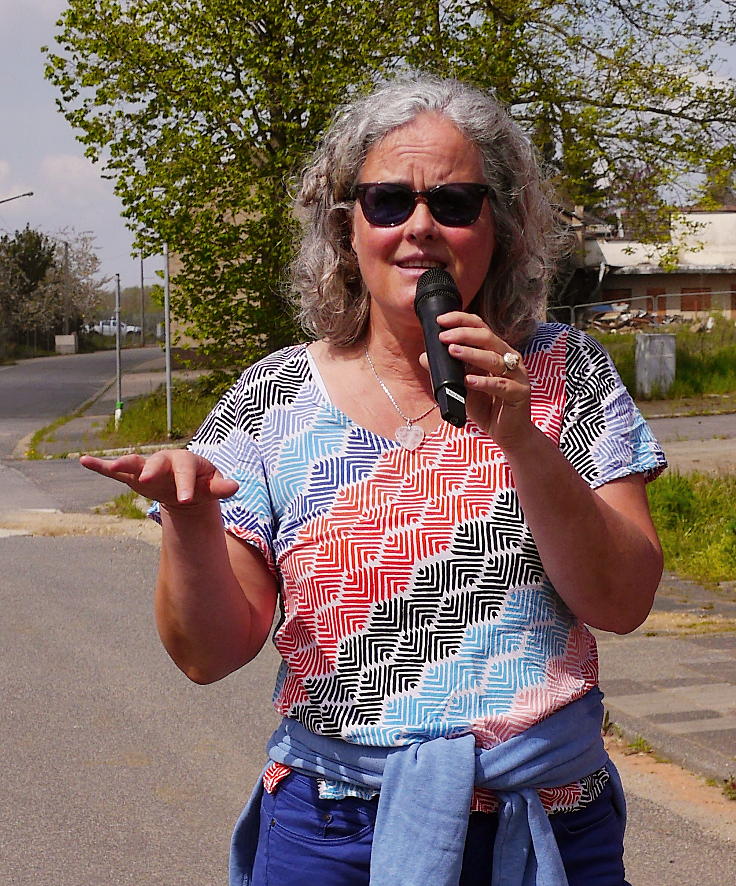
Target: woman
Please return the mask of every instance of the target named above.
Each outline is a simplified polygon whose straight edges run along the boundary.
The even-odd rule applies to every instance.
[[[528,143],[492,98],[457,82],[410,75],[342,108],[303,176],[299,199],[305,229],[293,275],[310,344],[289,347],[250,367],[207,419],[188,450],[81,463],[159,501],[163,540],[155,609],[161,638],[176,664],[196,683],[216,681],[253,659],[267,638],[278,598],[282,617],[273,639],[283,658],[274,704],[285,720],[269,744],[270,761],[232,839],[231,884],[405,884],[622,884],[623,807],[617,777],[603,750],[595,641],[585,626],[629,632],[647,618],[663,562],[647,504],[644,483],[664,467],[664,457],[600,346],[575,329],[543,322],[546,280],[555,244],[553,217]],[[432,394],[422,333],[413,305],[418,279],[429,267],[445,269],[456,282],[462,306],[440,317],[441,339],[466,368],[468,423],[460,429],[440,420]]]

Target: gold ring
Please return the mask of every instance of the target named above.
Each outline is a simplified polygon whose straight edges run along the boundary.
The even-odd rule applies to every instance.
[[[511,372],[517,369],[520,363],[520,358],[518,354],[511,352],[505,352],[502,357],[505,369],[504,376],[507,372]]]

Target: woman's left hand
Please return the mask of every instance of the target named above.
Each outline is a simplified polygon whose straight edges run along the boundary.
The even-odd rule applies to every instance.
[[[502,449],[524,440],[533,429],[530,413],[530,385],[526,369],[519,353],[496,335],[479,316],[461,311],[454,311],[438,316],[437,321],[443,329],[439,339],[448,346],[450,354],[466,364],[466,383],[468,391],[468,414],[473,421],[488,432]],[[507,358],[511,364],[515,356],[519,359],[515,368],[508,369],[503,355],[513,355]],[[426,355],[420,360],[427,369]]]

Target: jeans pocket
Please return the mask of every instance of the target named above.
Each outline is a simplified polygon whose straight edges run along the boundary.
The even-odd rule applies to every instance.
[[[301,841],[326,842],[343,842],[360,839],[372,831],[375,821],[376,802],[350,797],[339,800],[320,800],[318,795],[316,782],[308,777],[292,774],[279,785],[273,799],[271,810],[271,827]]]
[[[581,834],[598,829],[606,832],[611,828],[615,828],[618,823],[618,816],[614,805],[612,792],[610,785],[606,785],[599,797],[581,809],[570,812],[563,812],[552,815],[550,819],[553,830],[558,837],[564,834],[572,836]]]

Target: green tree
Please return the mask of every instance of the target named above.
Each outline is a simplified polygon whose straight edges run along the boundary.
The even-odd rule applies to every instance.
[[[3,333],[3,346],[5,351],[33,333],[50,334],[76,330],[83,320],[90,317],[100,297],[103,283],[98,277],[100,263],[94,251],[92,236],[68,230],[50,236],[27,225],[22,231],[0,237],[0,323]]]
[[[93,159],[104,159],[144,253],[153,254],[166,242],[175,258],[175,316],[191,325],[210,352],[237,363],[292,340],[296,334],[282,295],[283,270],[289,260],[294,228],[285,194],[290,178],[323,127],[336,103],[387,60],[374,48],[374,34],[389,33],[389,23],[401,16],[402,0],[292,3],[281,0],[214,0],[184,6],[176,2],[73,0],[62,18],[59,41],[66,55],[49,54],[47,74],[60,89],[62,106]]]
[[[667,211],[677,187],[684,201],[688,183],[716,151],[720,162],[733,165],[736,106],[733,82],[715,77],[714,47],[734,40],[733,0],[600,0],[595,5],[566,0],[351,0],[337,4],[312,0],[208,0],[185,4],[172,0],[72,0],[59,22],[56,51],[47,51],[46,75],[59,89],[59,105],[93,159],[102,162],[112,177],[140,249],[151,255],[167,243],[175,256],[173,314],[189,323],[208,351],[236,364],[292,340],[296,334],[283,301],[283,268],[288,264],[294,230],[287,196],[288,184],[339,102],[379,74],[407,65],[458,76],[494,90],[535,140],[565,201],[608,212],[637,202],[638,188],[654,210]]]

